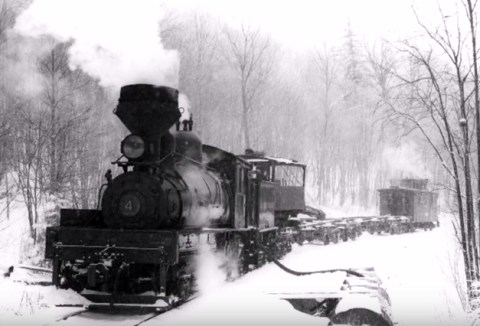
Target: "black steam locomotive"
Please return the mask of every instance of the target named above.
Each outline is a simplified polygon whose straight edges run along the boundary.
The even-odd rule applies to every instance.
[[[160,299],[187,299],[195,289],[195,255],[203,243],[226,255],[228,261],[236,261],[232,268],[241,274],[262,265],[268,257],[279,257],[291,250],[291,237],[283,232],[289,216],[305,210],[304,194],[305,166],[294,161],[275,159],[250,151],[238,156],[215,147],[204,145],[192,129],[192,120],[179,121],[181,115],[178,105],[178,91],[172,88],[141,84],[122,86],[118,106],[114,112],[131,133],[121,143],[122,158],[114,162],[124,172],[112,179],[111,173],[107,173],[107,183],[102,186],[101,209],[96,210],[76,209],[62,209],[60,213],[60,226],[47,227],[46,258],[53,260],[53,283],[62,288],[72,288],[94,302],[123,303],[153,303]]]

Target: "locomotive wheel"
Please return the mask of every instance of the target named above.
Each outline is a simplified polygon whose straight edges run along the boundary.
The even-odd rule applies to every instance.
[[[371,310],[363,308],[353,308],[335,315],[331,320],[330,325],[335,325],[342,324],[356,326],[368,325],[369,326],[392,326],[392,323],[379,314]]]
[[[185,275],[181,277],[180,277],[177,282],[177,294],[180,299],[180,300],[184,301],[188,299],[192,294],[193,293],[192,284],[192,279],[191,275]]]

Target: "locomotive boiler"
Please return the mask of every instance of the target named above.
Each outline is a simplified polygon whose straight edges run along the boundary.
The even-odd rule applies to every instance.
[[[104,193],[102,201],[102,213],[106,226],[113,228],[140,229],[179,228],[200,227],[210,225],[225,225],[228,214],[228,203],[226,199],[226,190],[220,177],[202,167],[202,144],[199,138],[191,129],[191,121],[185,121],[183,130],[179,129],[172,133],[168,130],[181,118],[178,106],[178,95],[176,90],[165,87],[160,88],[146,85],[130,85],[122,88],[118,106],[115,113],[131,133],[121,142],[121,151],[126,161],[116,163],[124,169],[124,173],[111,181]]]

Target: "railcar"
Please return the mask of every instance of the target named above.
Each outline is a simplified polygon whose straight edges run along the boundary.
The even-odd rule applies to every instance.
[[[394,228],[409,229],[413,230],[417,228],[426,229],[431,229],[438,226],[438,193],[428,189],[428,179],[415,179],[410,178],[406,179],[393,179],[389,188],[378,189],[379,197],[379,214],[382,216],[388,216],[397,217],[396,221],[387,220],[392,226],[389,230],[394,230]],[[409,223],[404,219],[408,217]]]

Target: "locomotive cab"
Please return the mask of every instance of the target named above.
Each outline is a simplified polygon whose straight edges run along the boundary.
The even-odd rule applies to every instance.
[[[256,152],[248,148],[241,157],[253,165],[255,170],[258,171],[259,178],[273,183],[275,190],[275,204],[274,206],[276,226],[283,226],[288,224],[288,217],[295,216],[302,212],[306,212],[305,198],[305,174],[306,166],[295,161],[286,159],[281,159],[267,156],[262,152]]]

